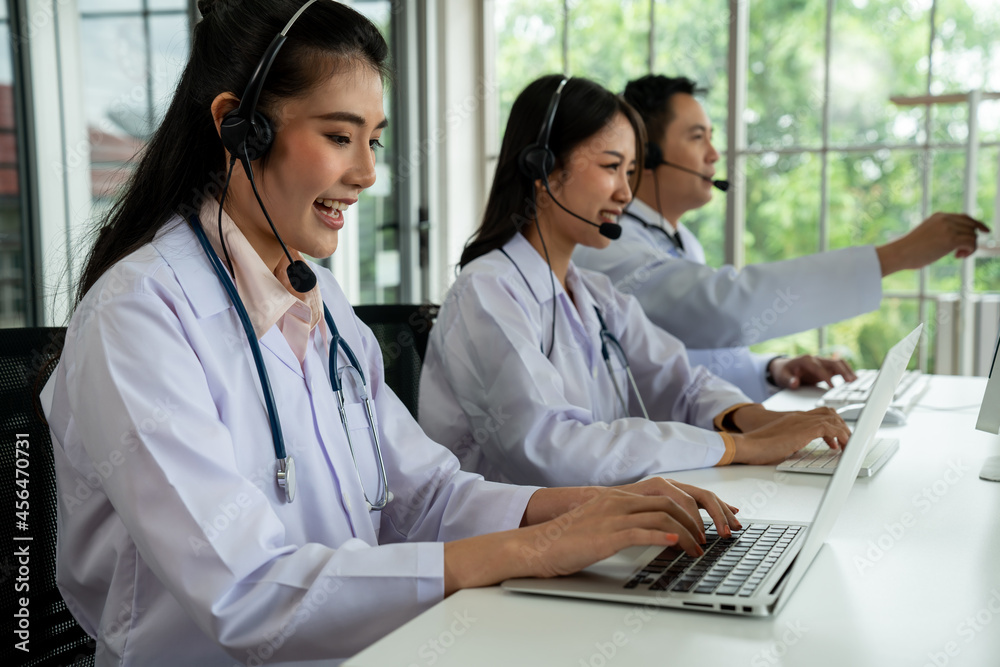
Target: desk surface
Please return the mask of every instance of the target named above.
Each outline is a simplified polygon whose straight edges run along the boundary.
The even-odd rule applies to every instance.
[[[700,665],[917,666],[1000,666],[1000,484],[979,480],[978,474],[985,457],[1000,454],[1000,437],[974,431],[974,423],[986,380],[935,376],[926,396],[910,415],[908,425],[882,428],[881,435],[901,438],[900,450],[875,477],[858,479],[826,543],[785,608],[771,620],[510,593],[494,587],[456,593],[349,661],[346,665],[568,665],[574,667],[668,664]],[[740,519],[811,520],[828,477],[778,472],[773,466],[735,466],[671,474],[673,478],[712,489],[740,509]],[[821,392],[808,389],[776,395],[767,405],[778,410],[809,408]],[[966,406],[960,410],[936,410],[928,408]]]

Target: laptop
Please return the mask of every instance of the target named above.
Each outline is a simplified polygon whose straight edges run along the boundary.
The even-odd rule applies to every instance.
[[[830,449],[822,438],[811,442],[778,465],[777,470],[781,472],[793,472],[832,475],[838,466],[841,453]],[[886,437],[875,439],[868,448],[858,472],[858,477],[869,477],[876,474],[899,448],[899,439]]]
[[[503,589],[519,592],[659,606],[747,616],[767,617],[778,613],[793,592],[822,546],[845,502],[869,446],[873,440],[923,329],[921,324],[888,352],[852,436],[826,489],[811,523],[753,521],[729,538],[720,538],[712,527],[706,524],[707,540],[702,557],[691,558],[675,547],[652,547],[630,549],[572,576],[548,579],[511,579],[502,584]]]
[[[869,369],[860,369],[855,372],[858,379],[851,382],[843,382],[829,389],[817,402],[817,406],[825,406],[837,409],[864,402],[868,399],[877,371]],[[891,407],[905,414],[910,412],[929,389],[929,378],[919,370],[915,369],[906,371],[895,391]]]

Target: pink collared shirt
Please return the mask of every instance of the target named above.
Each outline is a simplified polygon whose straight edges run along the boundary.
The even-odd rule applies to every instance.
[[[299,361],[303,363],[310,333],[323,317],[323,309],[319,286],[304,294],[294,290],[288,281],[286,269],[289,264],[288,258],[283,255],[273,273],[268,268],[230,216],[222,210],[222,231],[235,276],[237,291],[243,301],[258,339],[276,324]],[[202,225],[213,247],[225,264],[225,254],[219,240],[218,227],[219,204],[212,199],[204,204],[200,213]],[[289,247],[289,252],[295,261],[303,258],[299,252]]]

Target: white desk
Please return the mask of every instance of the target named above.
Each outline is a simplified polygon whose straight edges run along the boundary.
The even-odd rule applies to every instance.
[[[772,665],[837,666],[1000,666],[1000,484],[981,481],[977,474],[986,456],[1000,454],[1000,438],[973,430],[977,409],[934,411],[917,406],[905,426],[884,428],[881,433],[901,438],[901,450],[872,478],[858,479],[836,526],[792,598],[776,618],[765,620],[508,593],[496,587],[462,591],[439,604],[346,663],[350,666],[413,665],[558,665],[600,667],[608,665]],[[740,519],[810,520],[828,477],[777,473],[773,467],[734,466],[673,474],[676,479],[710,488],[741,509]],[[935,377],[922,405],[951,406],[978,404],[986,387],[984,379]],[[810,408],[819,393],[815,389],[775,396],[768,405],[776,409]]]

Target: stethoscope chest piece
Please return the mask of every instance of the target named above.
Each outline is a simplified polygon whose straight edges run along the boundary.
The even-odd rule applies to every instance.
[[[294,460],[290,455],[284,459],[279,459],[278,464],[278,470],[276,475],[278,486],[284,490],[287,501],[290,503],[294,501],[296,490],[296,480]]]

